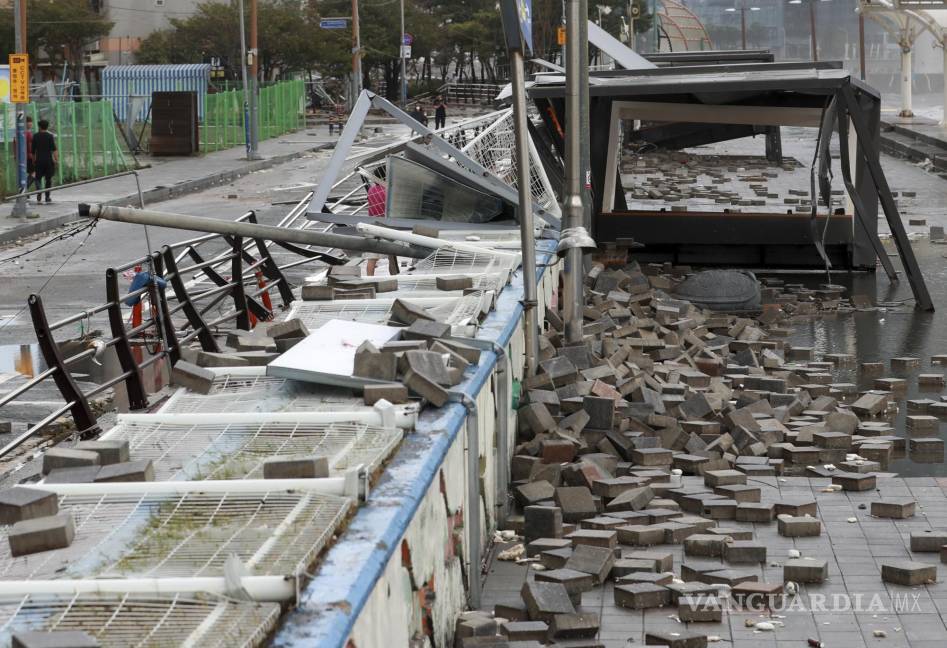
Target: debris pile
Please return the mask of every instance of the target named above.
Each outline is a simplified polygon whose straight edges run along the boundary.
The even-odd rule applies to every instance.
[[[818,361],[813,349],[785,344],[789,314],[815,314],[826,304],[835,309],[844,301],[842,288],[830,285],[811,290],[774,281],[763,287],[763,310],[754,317],[715,313],[669,295],[690,269],[633,263],[618,271],[595,264],[586,279],[582,343],[567,344],[560,316],[548,309],[538,374],[523,381],[524,397],[518,412],[518,439],[511,465],[511,494],[519,510],[508,518],[509,526],[523,536],[525,559],[512,550],[504,555],[532,566],[518,604],[497,605],[492,616],[473,612],[458,621],[458,646],[496,645],[482,636],[505,635],[509,641],[588,639],[593,646],[602,620],[582,602],[582,595],[611,579],[615,605],[632,611],[672,605],[680,622],[720,622],[733,605],[762,613],[797,593],[798,584],[820,584],[828,578],[829,562],[791,549],[789,559],[773,557],[745,523],[772,525],[783,538],[817,537],[824,533],[815,497],[785,497],[776,502],[762,503],[759,479],[794,475],[830,478],[826,492],[875,490],[879,474],[906,444],[885,417],[896,407],[906,379],[878,376],[872,390],[860,393],[855,384],[833,382],[833,369],[856,366],[853,355],[828,353]],[[908,427],[924,434],[911,439],[911,449],[944,453],[935,435],[941,402],[911,402]],[[933,564],[885,560],[879,582],[922,584],[937,577]],[[651,632],[645,627],[646,644],[703,647],[713,635],[691,632]],[[872,501],[871,515],[901,520],[914,515],[915,501],[901,498]],[[919,533],[911,551],[947,551],[947,535]],[[781,559],[782,580],[761,582],[759,564]],[[892,359],[893,373],[915,369],[916,359]],[[753,632],[779,631],[780,622],[770,619],[753,624]],[[663,545],[680,545],[685,563],[674,566],[674,554]],[[475,625],[485,632],[464,635],[465,625]],[[862,366],[864,372],[884,371],[882,366]]]

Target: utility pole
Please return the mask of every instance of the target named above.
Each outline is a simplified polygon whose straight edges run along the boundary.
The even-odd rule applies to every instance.
[[[242,66],[242,77],[244,92],[244,123],[246,155],[248,160],[254,159],[254,153],[252,144],[250,98],[251,91],[249,83],[247,50],[246,41],[245,16],[244,0],[239,0],[239,20]]]
[[[865,41],[865,23],[864,14],[859,10],[859,58],[860,78],[863,82],[866,78],[866,64]],[[947,93],[947,87],[945,87],[945,93]],[[947,68],[945,68],[945,72],[947,72]]]
[[[524,56],[531,48],[531,8],[525,9],[525,18],[519,13],[520,7],[530,7],[515,0],[503,0],[501,15],[510,58],[516,155],[516,164],[523,278],[523,299],[526,353],[526,376],[530,377],[536,374],[539,357],[539,324],[537,310],[537,285],[532,196],[530,190],[530,172],[528,119],[525,86],[525,73]]]
[[[358,0],[352,0],[352,37],[353,45],[352,52],[353,94],[350,108],[354,106],[355,102],[361,93],[363,86],[361,59],[360,32],[360,28],[358,8]]]
[[[400,33],[398,49],[398,53],[400,61],[400,67],[401,89],[400,95],[401,99],[401,107],[404,108],[407,106],[407,89],[406,66],[406,60],[404,55],[405,27],[404,0],[400,0]]]
[[[253,159],[259,159],[258,149],[259,135],[258,83],[258,0],[250,0],[249,50],[248,55],[249,59],[250,93],[249,109],[250,115],[250,135],[251,149],[248,158]]]
[[[583,249],[595,246],[584,225],[584,202],[582,156],[582,67],[587,71],[587,58],[583,61],[581,38],[583,21],[587,24],[587,12],[583,12],[585,5],[584,0],[566,0],[566,32],[565,119],[566,123],[565,142],[565,187],[562,206],[564,221],[557,252],[566,255],[563,276],[563,303],[562,307],[566,344],[580,344],[583,338],[582,328],[583,298]]]
[[[16,120],[17,182],[19,193],[25,193],[28,182],[27,169],[27,154],[25,124],[25,111],[28,105],[20,103],[15,106]],[[15,26],[15,45],[16,53],[21,54],[27,53],[27,0],[14,0]],[[17,198],[12,210],[11,216],[15,218],[24,218],[27,214],[27,199],[22,196]]]

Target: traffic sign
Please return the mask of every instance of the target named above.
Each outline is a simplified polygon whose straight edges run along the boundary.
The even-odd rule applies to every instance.
[[[29,63],[27,54],[9,54],[10,83],[10,103],[29,103],[30,99],[29,90]]]
[[[532,27],[532,21],[531,0],[517,0],[520,26],[527,52],[531,52],[533,48]]]
[[[413,44],[413,37],[414,36],[409,33],[404,33],[403,36],[403,40],[402,44],[404,45],[408,45],[409,46]]]
[[[631,8],[631,17],[634,18],[638,18],[640,15],[640,7],[637,5],[633,5]]]
[[[411,45],[402,45],[401,50],[401,57],[407,59],[411,58],[412,53],[412,49]]]
[[[320,28],[325,29],[344,29],[348,27],[348,18],[329,18],[320,20]]]
[[[533,47],[532,28],[532,17],[531,0],[501,0],[500,5],[503,28],[507,47],[511,51],[523,51],[527,53],[531,52]]]

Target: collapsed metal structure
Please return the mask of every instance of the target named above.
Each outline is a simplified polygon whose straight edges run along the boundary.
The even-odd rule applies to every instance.
[[[591,172],[593,196],[593,235],[600,243],[632,238],[646,246],[646,254],[696,264],[718,264],[768,267],[873,270],[878,260],[891,280],[898,277],[877,235],[877,206],[880,202],[919,309],[934,309],[879,161],[880,95],[834,63],[771,63],[767,64],[700,65],[594,73],[590,89],[592,122],[599,126],[591,130]],[[637,120],[677,128],[662,139],[675,148],[724,141],[783,126],[804,126],[818,129],[818,193],[813,182],[811,214],[699,212],[671,213],[661,210],[629,210],[617,170],[626,122]],[[567,118],[563,78],[543,74],[529,90],[555,147],[561,152],[566,149],[561,127]],[[829,206],[831,156],[827,153],[833,131],[840,137],[840,169],[850,206],[841,213],[817,213],[817,205]]]

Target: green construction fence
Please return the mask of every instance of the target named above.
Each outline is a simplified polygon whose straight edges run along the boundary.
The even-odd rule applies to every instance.
[[[132,168],[125,153],[127,149],[115,125],[111,103],[105,100],[80,102],[66,101],[51,103],[27,103],[27,114],[32,116],[34,132],[38,131],[39,119],[47,119],[50,124],[49,129],[56,137],[59,159],[54,178],[55,184],[62,184],[109,175]],[[15,154],[15,106],[0,103],[0,122],[3,126],[3,145],[0,161],[2,165],[2,188],[4,195],[10,195],[17,192],[17,166]]]
[[[204,116],[200,128],[201,152],[210,152],[245,145],[244,114],[244,92],[240,89],[205,95]],[[259,110],[259,140],[267,139],[302,128],[305,123],[305,82],[301,80],[291,80],[276,83],[260,89]]]

